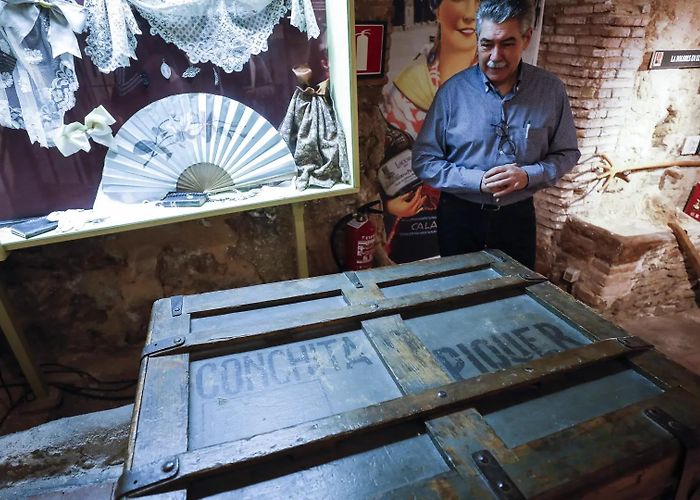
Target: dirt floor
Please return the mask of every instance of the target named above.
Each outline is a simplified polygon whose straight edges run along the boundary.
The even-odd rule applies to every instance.
[[[686,368],[700,375],[700,308],[691,311],[662,317],[652,317],[632,318],[620,321],[620,325],[632,335],[638,336],[655,345],[656,349]]]

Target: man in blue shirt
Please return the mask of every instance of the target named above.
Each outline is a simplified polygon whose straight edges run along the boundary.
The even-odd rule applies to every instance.
[[[445,256],[491,248],[501,249],[531,269],[535,265],[536,225],[532,196],[539,189],[551,186],[574,166],[580,157],[572,115],[564,86],[555,75],[521,61],[521,55],[531,40],[532,8],[528,0],[482,0],[477,15],[478,56],[479,64],[456,74],[440,87],[413,148],[413,168],[419,178],[442,192],[438,212],[438,236],[441,255]]]

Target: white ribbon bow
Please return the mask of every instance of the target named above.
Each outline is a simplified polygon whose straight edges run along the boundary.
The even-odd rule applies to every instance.
[[[65,53],[69,53],[77,57],[81,57],[79,46],[75,33],[82,33],[85,27],[86,17],[84,7],[72,1],[60,0],[4,0],[6,4],[0,13],[0,25],[16,30],[22,41],[32,30],[40,14],[40,8],[48,9],[49,16],[48,41],[52,49],[52,57],[55,58]]]
[[[79,150],[89,152],[91,148],[89,140],[91,138],[96,142],[104,145],[110,148],[114,143],[114,138],[110,127],[116,121],[104,107],[100,105],[88,114],[85,118],[85,123],[75,122],[61,126],[57,131],[54,137],[54,141],[56,146],[63,155],[67,157],[75,153]]]

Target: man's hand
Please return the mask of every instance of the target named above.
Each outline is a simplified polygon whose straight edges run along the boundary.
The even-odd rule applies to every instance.
[[[516,164],[512,163],[505,165],[494,167],[487,171],[482,178],[481,189],[483,192],[492,193],[494,198],[498,199],[513,192],[521,190],[527,187],[529,180],[527,173]]]

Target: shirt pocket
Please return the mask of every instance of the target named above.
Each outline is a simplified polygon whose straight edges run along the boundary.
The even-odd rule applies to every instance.
[[[536,163],[541,160],[547,155],[549,148],[549,144],[548,129],[545,127],[541,128],[537,127],[521,128],[510,129],[512,139],[516,146],[516,157],[518,165],[527,165]]]

